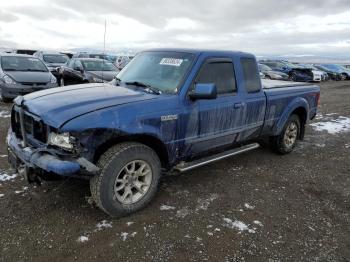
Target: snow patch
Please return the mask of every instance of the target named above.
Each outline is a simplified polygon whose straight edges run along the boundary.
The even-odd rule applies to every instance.
[[[0,194],[0,198],[4,197],[4,194]]]
[[[77,240],[77,242],[83,243],[88,241],[89,239],[89,237],[87,236],[80,236]]]
[[[0,173],[0,182],[9,181],[15,179],[18,175],[19,174],[14,174],[10,175],[6,173],[2,173],[1,175]]]
[[[103,220],[97,224],[96,227],[98,231],[100,231],[106,228],[112,228],[112,222],[108,222],[107,220]]]
[[[247,203],[245,203],[244,206],[246,209],[252,210],[256,207],[254,206],[253,206]]]
[[[135,223],[133,222],[127,222],[126,224],[128,227],[132,225],[133,224]]]
[[[253,223],[262,227],[263,227],[263,225],[260,221],[256,220],[254,220]]]
[[[340,117],[333,119],[328,120],[330,121],[318,122],[310,124],[315,130],[320,132],[325,131],[326,131],[330,134],[337,134],[341,133],[350,132],[350,118],[342,116],[338,116]]]
[[[198,202],[196,209],[196,211],[203,210],[207,210],[210,204],[219,197],[219,195],[215,193],[209,196],[209,198],[205,199],[198,199],[197,204]]]
[[[161,211],[175,210],[176,208],[172,206],[166,205],[161,205],[160,208]]]
[[[8,155],[3,154],[5,155],[0,155],[0,158],[4,158],[8,156]]]
[[[129,236],[132,237],[136,237],[134,236],[138,233],[136,232],[134,232],[130,234],[126,232],[123,232],[119,235],[121,235],[122,241],[126,241]]]
[[[247,231],[250,233],[255,233],[255,231],[254,229],[250,229],[246,224],[241,221],[236,220],[234,221],[228,218],[224,218],[225,224],[223,225],[231,229],[236,229],[240,231],[240,232]]]
[[[3,111],[5,110],[1,111],[0,112],[0,118],[9,118],[11,115],[9,111]]]

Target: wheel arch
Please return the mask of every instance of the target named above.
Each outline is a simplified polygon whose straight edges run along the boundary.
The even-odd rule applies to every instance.
[[[120,136],[111,138],[105,141],[95,149],[93,160],[95,164],[104,152],[105,153],[111,147],[124,142],[137,142],[145,145],[149,147],[154,150],[160,159],[162,168],[168,169],[169,165],[169,156],[168,151],[166,147],[162,141],[156,137],[152,135],[144,134],[133,134],[135,135]]]
[[[278,135],[282,131],[285,124],[288,120],[290,116],[294,114],[298,116],[301,124],[300,129],[299,139],[303,139],[305,134],[305,129],[306,123],[308,119],[309,109],[308,102],[303,98],[299,97],[293,101],[286,107],[274,129],[273,134],[274,135]]]

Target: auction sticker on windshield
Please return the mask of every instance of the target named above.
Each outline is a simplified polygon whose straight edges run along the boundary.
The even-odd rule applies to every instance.
[[[182,64],[183,60],[184,59],[170,58],[162,58],[162,59],[159,64],[164,65],[176,66],[178,67]]]

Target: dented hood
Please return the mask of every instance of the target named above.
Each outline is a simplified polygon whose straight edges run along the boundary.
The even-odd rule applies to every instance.
[[[30,112],[38,116],[47,124],[56,128],[58,128],[68,121],[81,115],[101,109],[128,103],[152,99],[156,98],[156,95],[146,93],[142,91],[135,90],[120,86],[116,86],[111,84],[84,84],[82,85],[78,85],[54,88],[32,93],[23,97],[24,99],[24,108]]]

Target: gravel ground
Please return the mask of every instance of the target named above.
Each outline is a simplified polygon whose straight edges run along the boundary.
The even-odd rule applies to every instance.
[[[0,102],[0,261],[179,261],[350,261],[350,82],[330,82],[321,84],[321,105],[317,119],[308,126],[305,140],[299,143],[295,151],[288,155],[280,156],[273,153],[266,147],[192,171],[183,175],[166,176],[162,180],[159,192],[149,207],[131,216],[116,220],[111,219],[91,204],[88,182],[72,180],[48,182],[39,187],[26,184],[24,180],[9,169],[6,157],[5,137],[8,126],[10,105]]]

